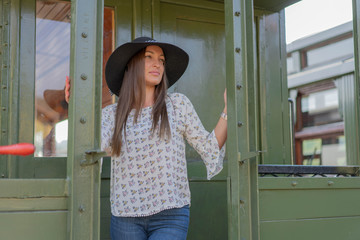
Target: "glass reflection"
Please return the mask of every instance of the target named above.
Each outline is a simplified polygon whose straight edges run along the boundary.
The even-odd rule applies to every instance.
[[[69,75],[70,57],[70,22],[71,6],[69,2],[51,1],[42,1],[38,0],[36,4],[36,61],[35,100],[35,122],[34,143],[36,147],[35,157],[67,156],[68,123],[68,105],[65,100],[64,96],[65,78]],[[114,21],[114,9],[106,7],[104,10],[103,63],[103,70],[105,69],[105,65],[108,58],[114,49]],[[104,73],[103,71],[102,106],[104,107],[114,102],[115,98],[111,96],[105,81]]]
[[[36,10],[36,71],[35,94],[35,143],[36,149],[35,156],[39,157],[46,156],[67,156],[67,128],[68,106],[64,98],[65,77],[69,75],[70,47],[70,3],[56,2],[37,1]]]

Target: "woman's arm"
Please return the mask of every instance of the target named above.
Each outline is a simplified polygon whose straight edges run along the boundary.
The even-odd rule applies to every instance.
[[[106,108],[106,106],[102,111],[102,115],[101,134],[101,149],[104,150],[107,154],[107,156],[111,156],[111,152],[110,143],[112,135],[113,129],[111,128],[115,119],[113,119],[114,113],[110,111],[113,110],[111,107]],[[66,76],[65,91],[65,99],[67,103],[69,103],[70,93],[70,80],[68,76]]]
[[[219,148],[221,149],[225,143],[225,142],[227,138],[227,117],[226,118],[220,117],[220,118],[214,130],[215,132],[216,138],[218,142]],[[227,99],[226,90],[225,88],[224,95],[224,102],[225,106],[223,112],[227,116]]]

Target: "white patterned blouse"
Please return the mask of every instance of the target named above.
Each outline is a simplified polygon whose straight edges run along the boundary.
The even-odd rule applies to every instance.
[[[167,108],[172,138],[163,140],[158,135],[158,127],[152,135],[152,107],[143,108],[136,123],[133,122],[135,110],[130,111],[126,125],[126,141],[123,136],[123,146],[119,157],[111,157],[111,174],[110,193],[111,211],[114,216],[131,217],[149,216],[166,209],[177,208],[190,204],[190,194],[185,155],[185,139],[201,156],[207,168],[207,178],[210,179],[222,170],[225,147],[220,150],[214,131],[210,133],[205,130],[192,104],[185,95],[178,93],[170,93],[166,99]],[[116,103],[102,109],[102,150],[109,150],[115,123]]]

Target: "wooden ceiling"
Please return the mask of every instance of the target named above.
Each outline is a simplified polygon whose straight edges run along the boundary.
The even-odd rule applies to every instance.
[[[47,19],[64,22],[68,22],[70,23],[71,18],[70,13],[71,9],[71,5],[70,3],[60,2],[36,1],[36,5],[36,14],[37,18],[43,19]]]

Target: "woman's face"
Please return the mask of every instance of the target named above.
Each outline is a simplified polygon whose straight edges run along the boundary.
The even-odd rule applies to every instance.
[[[163,75],[164,72],[165,58],[164,54],[162,50],[159,46],[151,45],[152,46],[147,46],[145,52],[145,80],[146,86],[155,86],[159,84],[161,82]]]

